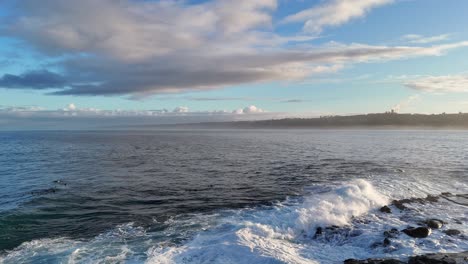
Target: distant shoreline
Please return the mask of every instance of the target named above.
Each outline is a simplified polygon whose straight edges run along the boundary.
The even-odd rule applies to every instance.
[[[197,123],[157,125],[142,126],[146,128],[189,128],[212,129],[216,128],[223,129],[266,129],[270,128],[279,129],[422,129],[435,130],[446,129],[463,130],[468,129],[468,114],[461,113],[457,114],[442,114],[434,115],[412,114],[381,113],[375,114],[356,115],[346,116],[324,116],[316,118],[292,118],[252,121],[209,122]]]

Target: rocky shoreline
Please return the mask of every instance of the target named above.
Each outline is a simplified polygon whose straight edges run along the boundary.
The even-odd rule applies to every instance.
[[[431,218],[417,222],[417,227],[409,226],[401,231],[395,228],[383,232],[384,241],[380,243],[376,243],[375,246],[389,247],[392,243],[392,240],[402,235],[406,235],[416,239],[422,239],[428,237],[436,230],[436,232],[443,232],[445,235],[453,237],[468,238],[460,230],[454,229],[447,229],[445,225],[449,224],[443,220]],[[368,259],[364,260],[348,259],[343,262],[346,264],[468,264],[468,251],[457,253],[435,253],[416,256],[411,257],[404,261],[396,259]],[[388,205],[381,207],[380,212],[384,214],[392,214],[394,210],[404,211],[411,210],[406,204],[418,204],[435,203],[442,199],[464,206],[468,206],[468,195],[456,195],[449,193],[442,193],[436,196],[429,195],[425,198],[413,198],[398,200],[394,200]],[[315,237],[321,236],[324,230],[336,230],[337,227],[329,227],[324,229],[318,227]]]
[[[344,261],[344,264],[468,264],[468,251],[458,253],[441,253],[429,254],[418,256],[410,257],[406,262],[394,259],[373,259],[361,260],[349,259]]]

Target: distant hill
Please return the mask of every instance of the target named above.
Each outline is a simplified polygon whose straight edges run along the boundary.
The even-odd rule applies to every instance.
[[[468,128],[468,114],[461,113],[457,114],[439,114],[435,115],[413,114],[381,113],[369,114],[345,116],[324,116],[317,118],[293,118],[253,121],[221,122],[212,122],[192,124],[171,125],[171,127],[210,128],[340,128],[363,127],[410,127],[445,128]]]

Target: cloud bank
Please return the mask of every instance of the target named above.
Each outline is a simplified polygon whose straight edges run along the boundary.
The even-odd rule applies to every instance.
[[[39,69],[18,74],[4,73],[0,77],[0,88],[50,90],[46,93],[57,95],[121,95],[139,98],[155,94],[210,90],[235,85],[279,81],[296,81],[316,75],[336,72],[350,64],[376,62],[424,56],[438,56],[452,49],[468,46],[468,42],[462,42],[430,46],[395,46],[329,43],[317,46],[310,43],[325,27],[342,25],[351,20],[364,16],[374,8],[390,4],[393,0],[358,0],[354,1],[336,0],[324,1],[316,6],[283,18],[283,23],[304,23],[305,32],[292,36],[284,36],[275,32],[274,15],[279,4],[276,0],[216,0],[195,4],[188,4],[184,1],[168,0],[163,1],[95,0],[72,1],[64,0],[19,0],[10,2],[18,11],[13,16],[1,19],[0,34],[19,40],[55,61],[50,67],[56,70]]]
[[[0,130],[5,129],[74,129],[113,129],[146,126],[150,127],[154,125],[211,122],[242,121],[267,119],[288,117],[289,115],[285,113],[269,112],[263,110],[253,105],[234,110],[220,110],[192,111],[187,107],[182,106],[176,107],[171,111],[166,109],[150,110],[104,110],[92,108],[81,108],[71,102],[63,108],[54,110],[50,110],[34,106],[26,106],[16,107],[0,106]]]

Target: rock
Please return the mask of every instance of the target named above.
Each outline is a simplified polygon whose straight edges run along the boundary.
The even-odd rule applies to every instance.
[[[393,200],[392,203],[394,206],[401,210],[407,209],[406,208],[405,204],[404,206],[405,202],[406,201],[399,200]]]
[[[457,253],[449,253],[429,254],[421,256],[411,257],[409,260],[408,264],[464,264],[468,263],[468,250],[467,252]]]
[[[401,231],[403,232],[409,236],[416,238],[423,238],[427,237],[431,234],[432,230],[430,228],[426,227],[420,227],[416,228],[408,228]]]
[[[383,246],[386,247],[390,245],[391,243],[390,239],[389,238],[385,238],[383,242]]]
[[[392,213],[391,209],[387,206],[382,206],[384,207],[380,208],[380,211],[384,213]]]
[[[383,233],[386,238],[394,238],[399,237],[397,236],[401,233],[395,228],[390,229],[392,230],[386,231]]]
[[[439,198],[438,196],[428,195],[427,196],[425,199],[425,201],[433,203],[438,202]]]
[[[362,260],[348,259],[344,261],[344,264],[404,264],[404,262],[398,261],[400,260],[390,259],[372,259]]]
[[[444,196],[443,195],[437,196],[429,195],[428,194],[426,198],[410,198],[398,200],[394,200],[392,201],[392,205],[393,205],[399,209],[402,210],[404,210],[408,208],[404,205],[406,204],[417,203],[421,204],[432,203],[438,202],[440,196]]]
[[[450,236],[456,236],[461,235],[462,232],[456,229],[449,229],[444,231],[442,231],[446,234]]]
[[[438,229],[442,228],[442,227],[444,223],[443,221],[436,219],[430,219],[426,221],[427,226],[433,229]]]
[[[464,264],[468,263],[468,251],[460,253],[444,253],[430,254],[419,256],[410,257],[408,262],[403,262],[398,260],[392,259],[372,259],[362,260],[348,259],[344,261],[344,264],[402,264],[406,263],[411,264]]]
[[[313,237],[313,238],[317,238],[319,236],[323,234],[323,230],[322,227],[318,227],[317,226],[316,231]]]

